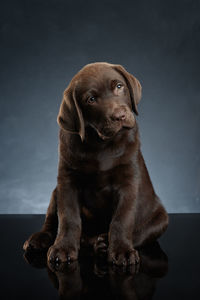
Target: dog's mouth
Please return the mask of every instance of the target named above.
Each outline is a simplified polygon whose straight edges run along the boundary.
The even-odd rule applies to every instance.
[[[122,122],[124,121],[120,122],[116,125],[112,127],[103,127],[99,129],[94,124],[90,124],[90,125],[97,133],[99,137],[103,140],[108,140],[114,137],[115,136],[124,129],[127,130],[133,129],[135,122]]]
[[[115,134],[108,134],[110,135],[100,132],[100,131],[95,125],[91,124],[90,125],[94,130],[95,128],[95,130],[100,138],[103,140],[107,140],[113,137]]]

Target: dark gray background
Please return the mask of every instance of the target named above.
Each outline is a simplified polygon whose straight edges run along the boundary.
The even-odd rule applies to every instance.
[[[143,87],[143,97],[140,104],[138,121],[141,135],[142,149],[155,189],[169,212],[200,212],[200,156],[199,152],[200,142],[200,83],[200,1],[149,1],[104,1],[31,1],[20,1],[13,0],[1,2],[0,17],[0,64],[1,68],[0,119],[0,170],[0,213],[45,213],[52,190],[56,184],[58,155],[58,127],[56,119],[63,92],[72,77],[81,67],[90,62],[103,61],[120,64],[139,79]]]

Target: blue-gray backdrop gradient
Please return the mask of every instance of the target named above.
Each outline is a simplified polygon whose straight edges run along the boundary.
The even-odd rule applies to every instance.
[[[60,0],[37,1],[31,0],[7,0],[1,1],[0,16],[0,91],[0,177],[0,213],[45,213],[52,190],[56,186],[58,155],[58,127],[56,119],[63,92],[73,75],[85,64],[97,61],[105,61],[124,65],[126,69],[139,79],[143,87],[143,97],[139,105],[138,121],[140,129],[143,154],[156,191],[169,212],[200,212],[200,51],[200,1],[186,0],[160,1],[142,0],[138,1],[104,0],[99,1],[75,0],[64,1]]]

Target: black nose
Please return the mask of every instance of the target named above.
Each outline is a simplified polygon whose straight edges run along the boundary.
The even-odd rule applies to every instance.
[[[121,110],[117,111],[111,116],[112,120],[117,121],[121,121],[125,119],[126,117],[125,112]]]

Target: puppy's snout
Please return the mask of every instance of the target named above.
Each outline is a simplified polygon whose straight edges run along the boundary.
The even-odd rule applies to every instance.
[[[125,110],[120,108],[121,109],[116,109],[112,115],[111,118],[113,121],[121,121],[126,119],[126,114]]]

